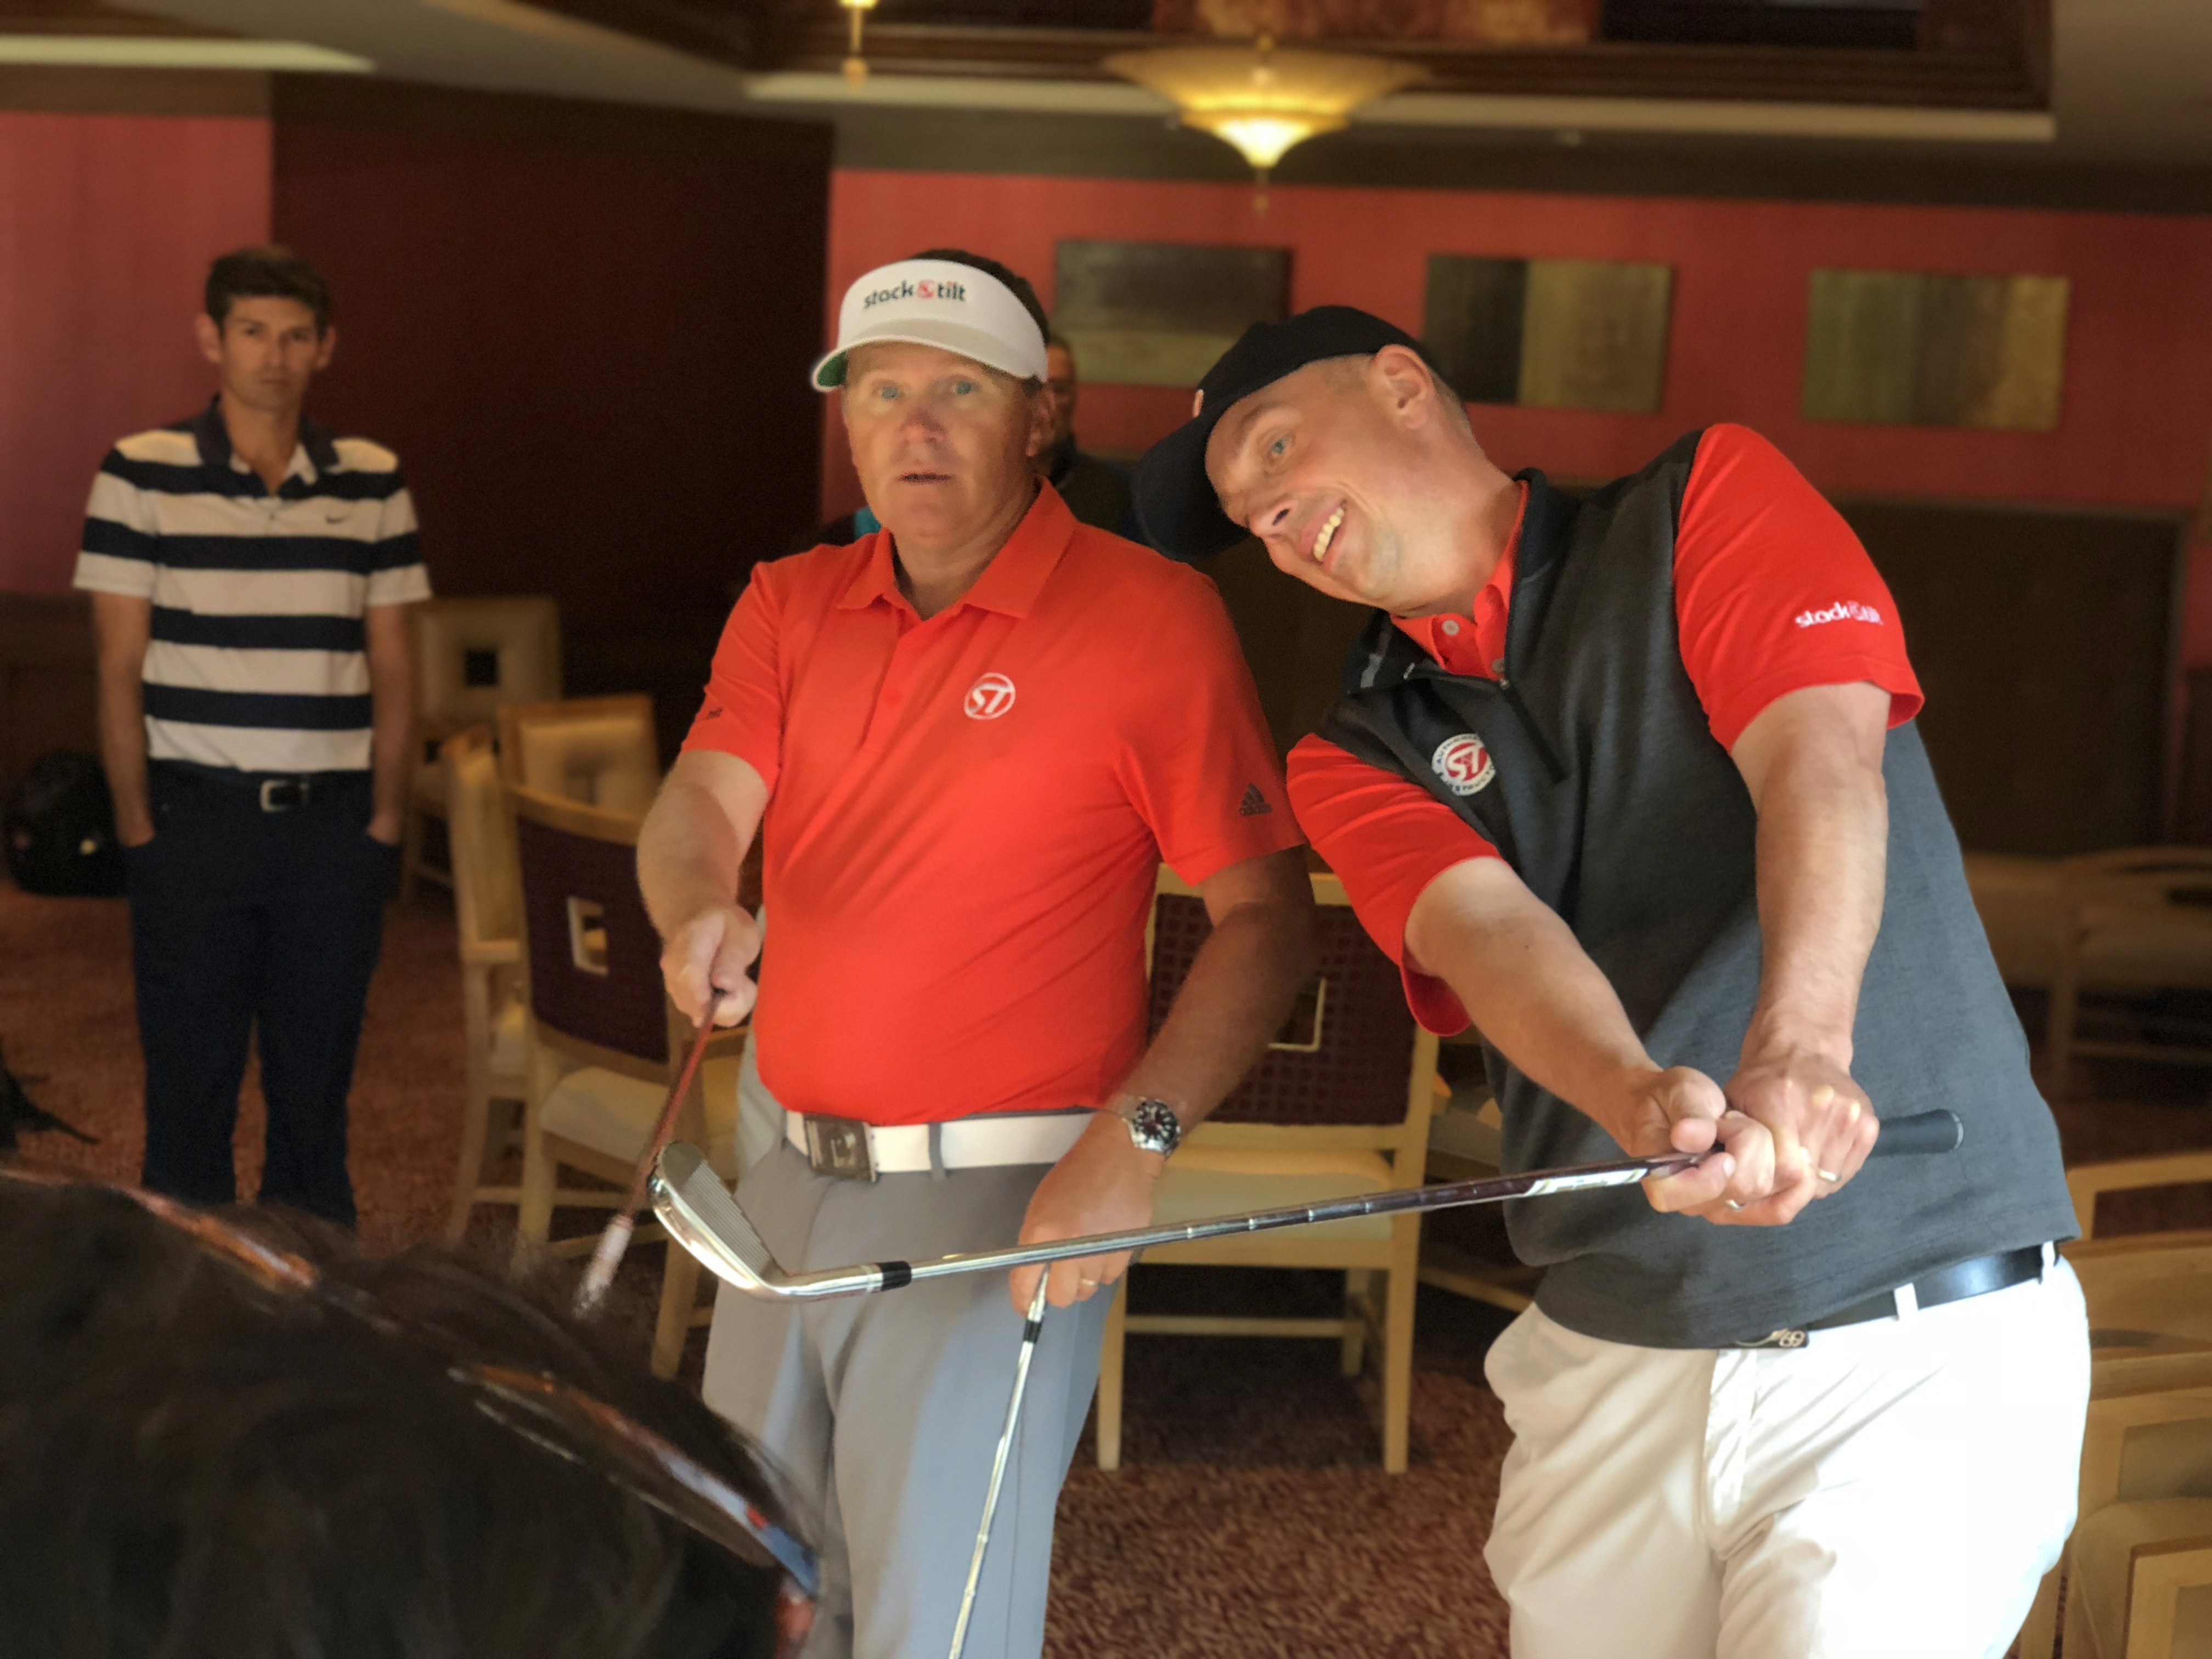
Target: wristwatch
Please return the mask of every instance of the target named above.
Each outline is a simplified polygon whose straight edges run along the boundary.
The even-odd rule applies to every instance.
[[[1146,1097],[1120,1109],[1133,1144],[1139,1149],[1165,1157],[1171,1155],[1179,1144],[1182,1133],[1181,1121],[1172,1107],[1162,1101]]]

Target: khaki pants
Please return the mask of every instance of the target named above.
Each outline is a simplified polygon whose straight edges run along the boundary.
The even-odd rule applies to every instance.
[[[2089,1370],[2086,1322],[2079,1284],[2062,1260],[2039,1281],[1897,1318],[1812,1334],[1802,1350],[1657,1350],[1581,1336],[1531,1308],[1493,1346],[1486,1370],[1515,1434],[1486,1558],[1510,1607],[1514,1659],[1994,1659],[2006,1651],[2073,1523]]]

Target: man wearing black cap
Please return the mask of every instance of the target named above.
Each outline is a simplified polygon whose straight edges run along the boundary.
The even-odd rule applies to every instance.
[[[2070,1526],[2087,1363],[2079,1287],[2051,1244],[2074,1233],[2052,1125],[1968,896],[1957,848],[1912,720],[1922,702],[1887,592],[1849,529],[1775,449],[1741,427],[1695,432],[1583,502],[1493,465],[1418,343],[1377,318],[1334,307],[1251,330],[1205,377],[1189,421],[1144,459],[1138,503],[1155,546],[1194,559],[1255,534],[1277,566],[1328,595],[1375,608],[1324,726],[1291,754],[1292,804],[1431,1030],[1480,1028],[1511,1170],[1679,1150],[1714,1154],[1672,1179],[1522,1207],[1509,1221],[1517,1252],[1547,1270],[1537,1302],[1493,1346],[1486,1370],[1515,1431],[1486,1557],[1510,1603],[1518,1656],[2001,1654]],[[1883,1116],[1945,1107],[1963,1120],[1962,1152],[1862,1168]]]

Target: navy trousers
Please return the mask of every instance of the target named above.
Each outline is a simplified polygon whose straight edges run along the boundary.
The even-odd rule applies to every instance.
[[[155,838],[126,854],[138,1020],[146,1070],[146,1148],[142,1179],[146,1188],[199,1203],[227,1203],[236,1198],[232,1143],[249,1043],[257,1030],[269,1121],[259,1201],[289,1205],[349,1228],[356,1213],[347,1166],[347,1104],[368,988],[380,952],[383,910],[399,854],[366,833],[372,797],[367,773],[316,778],[303,805],[268,811],[251,784],[157,763],[151,770]]]

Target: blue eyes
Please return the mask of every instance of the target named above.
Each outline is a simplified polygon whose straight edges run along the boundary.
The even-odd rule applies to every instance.
[[[1279,459],[1288,449],[1288,437],[1279,437],[1267,447],[1266,453],[1270,459]]]
[[[976,389],[974,382],[963,380],[954,383],[953,388],[957,394],[967,395]]]

